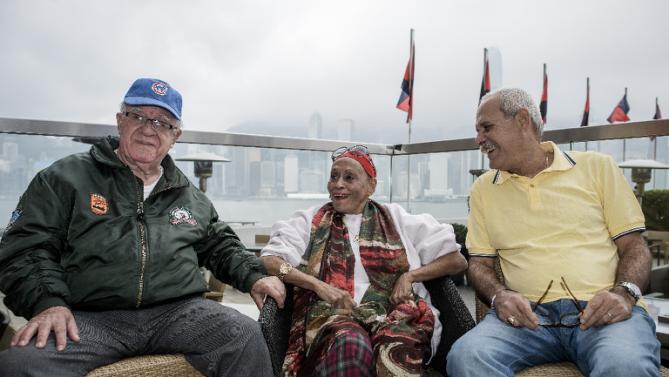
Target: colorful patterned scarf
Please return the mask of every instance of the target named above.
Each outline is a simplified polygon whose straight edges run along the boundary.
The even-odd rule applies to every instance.
[[[361,301],[351,315],[341,315],[328,303],[320,299],[314,292],[295,287],[294,308],[288,348],[282,371],[282,376],[295,376],[312,375],[309,366],[317,365],[317,360],[323,359],[333,343],[339,329],[344,330],[352,326],[362,326],[370,336],[373,349],[377,376],[421,375],[423,360],[430,350],[430,342],[434,326],[434,316],[426,302],[419,297],[413,302],[393,306],[389,299],[396,281],[401,274],[409,270],[407,255],[390,213],[386,208],[370,200],[363,210],[359,239],[361,262],[369,278],[370,284]],[[332,203],[328,203],[318,210],[312,221],[310,241],[299,269],[349,293],[354,297],[354,272],[355,258],[351,248],[348,231],[343,222],[343,214],[334,211]]]

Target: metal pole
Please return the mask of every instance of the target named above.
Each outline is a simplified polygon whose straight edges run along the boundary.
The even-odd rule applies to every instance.
[[[411,155],[407,155],[407,211],[410,212],[410,179],[411,173],[410,175],[411,167]],[[408,132],[408,144],[411,144],[411,125],[412,121],[410,119],[409,123]]]
[[[622,150],[623,148],[622,155],[622,161],[625,161],[626,159],[626,139],[623,139],[623,146]]]
[[[413,87],[414,80],[413,73],[415,68],[414,55],[414,29],[411,29],[410,34],[410,50],[411,68],[409,71],[409,80],[411,87],[411,96],[410,100],[411,102],[409,111],[410,111],[411,116],[413,112],[413,102],[414,98]],[[409,154],[407,157],[407,211],[411,212],[410,205],[411,207],[410,196],[411,159]],[[411,144],[411,136],[412,116],[408,120],[408,144]]]
[[[390,174],[389,172],[390,178],[389,198],[389,200],[392,204],[393,200],[393,185],[394,187],[393,180],[393,167],[394,153],[390,155]]]

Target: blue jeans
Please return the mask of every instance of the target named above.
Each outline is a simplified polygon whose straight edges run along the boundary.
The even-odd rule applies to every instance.
[[[450,377],[483,376],[513,376],[516,372],[531,366],[547,363],[570,361],[575,363],[585,376],[659,376],[660,356],[660,344],[655,335],[655,323],[645,310],[637,306],[633,308],[632,317],[627,320],[609,325],[581,330],[578,326],[570,327],[543,326],[560,324],[568,326],[577,324],[578,318],[574,303],[569,300],[559,300],[540,305],[535,312],[539,316],[541,325],[536,331],[526,328],[515,328],[499,320],[494,309],[490,310],[479,324],[459,339],[453,346],[447,357],[447,372]],[[581,302],[584,308],[588,302]]]

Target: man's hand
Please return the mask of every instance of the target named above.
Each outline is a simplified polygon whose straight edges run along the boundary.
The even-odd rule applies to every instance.
[[[286,296],[286,289],[284,284],[276,276],[268,276],[270,277],[265,277],[258,280],[252,286],[250,294],[259,310],[263,308],[265,296],[269,296],[275,299],[279,307],[283,309]]]
[[[56,306],[44,310],[34,317],[24,326],[17,331],[11,340],[11,346],[26,346],[35,335],[37,335],[35,347],[40,348],[44,348],[49,334],[53,331],[56,338],[56,349],[60,351],[64,350],[67,342],[67,336],[74,342],[80,342],[79,334],[75,319],[69,308],[61,306]]]
[[[409,271],[401,275],[397,280],[394,287],[390,298],[390,302],[395,305],[406,302],[413,302],[413,294],[411,276],[410,278]]]
[[[539,320],[535,313],[532,310],[529,301],[522,294],[509,290],[501,290],[496,295],[494,304],[498,318],[502,321],[505,322],[514,327],[525,327],[535,330],[539,325]]]
[[[631,317],[632,311],[634,304],[633,300],[630,296],[623,292],[617,293],[616,290],[624,288],[617,287],[610,291],[600,291],[589,301],[581,316],[580,323],[581,321],[580,329],[585,330],[591,327],[596,327],[626,320]]]

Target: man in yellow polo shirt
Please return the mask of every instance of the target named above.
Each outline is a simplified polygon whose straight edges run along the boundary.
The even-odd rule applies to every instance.
[[[650,253],[640,234],[644,229],[644,217],[629,185],[611,157],[593,152],[563,152],[552,142],[541,142],[543,125],[537,106],[525,91],[518,89],[502,89],[485,96],[481,101],[476,120],[477,143],[489,159],[491,169],[474,183],[471,189],[467,244],[470,253],[469,276],[478,296],[491,304],[491,309],[477,326],[457,341],[448,356],[448,375],[453,376],[513,376],[515,372],[534,365],[563,361],[573,361],[585,376],[659,376],[660,346],[655,336],[655,325],[639,300],[642,288],[647,285],[651,266]],[[499,258],[505,281],[498,281],[494,268],[495,256]]]

